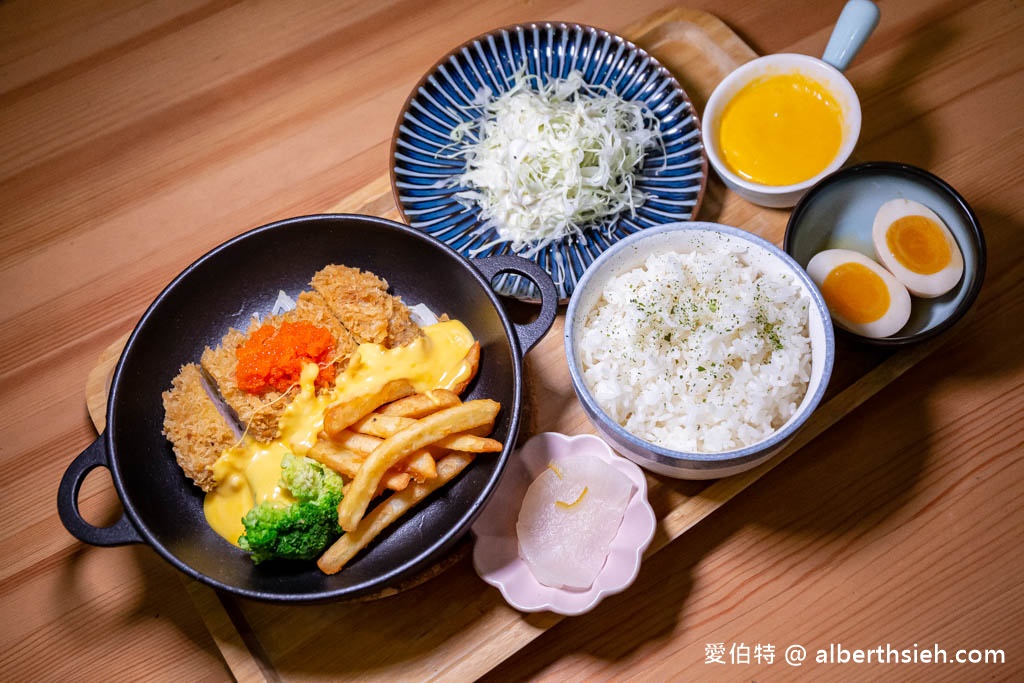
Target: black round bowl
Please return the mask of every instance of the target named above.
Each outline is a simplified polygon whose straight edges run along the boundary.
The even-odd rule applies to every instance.
[[[132,332],[115,370],[109,393],[105,432],[70,464],[61,482],[57,504],[62,522],[75,537],[97,546],[147,543],[175,567],[206,584],[249,598],[282,602],[308,602],[357,597],[401,582],[438,560],[466,532],[495,487],[516,440],[522,397],[522,356],[548,331],[557,310],[557,293],[548,275],[533,263],[509,256],[468,261],[436,240],[412,228],[383,219],[356,215],[318,215],[288,219],[249,231],[215,248],[183,271],[155,300]],[[468,391],[468,398],[493,398],[503,404],[492,435],[506,444],[500,455],[479,457],[461,476],[403,517],[335,576],[323,575],[312,562],[267,562],[255,567],[247,554],[223,540],[205,523],[202,491],[183,475],[162,432],[163,412],[161,396],[183,364],[198,361],[205,346],[216,346],[230,326],[245,328],[251,314],[270,312],[280,289],[292,295],[308,288],[314,272],[333,262],[372,271],[388,281],[392,290],[410,304],[421,302],[465,323],[482,345],[479,373]],[[78,511],[78,493],[85,475],[98,465],[108,467],[125,515],[111,527],[101,528],[87,524]],[[489,284],[493,276],[509,271],[530,278],[543,293],[539,317],[529,324],[512,323]]]
[[[825,249],[844,248],[859,252],[871,258],[876,257],[871,235],[874,216],[880,206],[890,199],[901,198],[915,200],[929,207],[941,217],[953,235],[964,257],[964,274],[956,287],[946,294],[932,299],[912,297],[910,321],[895,334],[884,338],[867,338],[836,326],[837,333],[859,342],[876,346],[896,347],[917,343],[942,333],[963,317],[979,295],[986,270],[986,245],[979,221],[965,199],[949,184],[924,169],[896,162],[867,162],[838,171],[819,181],[796,205],[787,224],[783,247],[804,269],[815,254]]]

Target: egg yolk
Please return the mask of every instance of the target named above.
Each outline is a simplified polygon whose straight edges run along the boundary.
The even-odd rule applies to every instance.
[[[741,89],[724,108],[718,133],[723,158],[729,169],[746,180],[767,185],[787,185],[802,182],[822,172],[838,154],[843,138],[843,118],[841,105],[821,84],[801,73],[775,75],[755,80]]]
[[[837,315],[857,324],[870,323],[882,317],[890,307],[890,296],[887,286],[880,276],[864,265],[850,262],[841,264],[830,271],[821,285],[821,292],[829,308]]]
[[[886,243],[896,260],[903,266],[913,272],[926,275],[937,273],[949,264],[951,257],[951,250],[943,235],[942,230],[932,219],[919,215],[908,215],[898,219],[891,224],[886,233]]]

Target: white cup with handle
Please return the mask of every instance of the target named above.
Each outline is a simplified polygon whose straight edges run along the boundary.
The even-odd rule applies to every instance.
[[[792,53],[779,53],[758,58],[744,64],[733,71],[715,88],[705,107],[702,125],[703,143],[710,163],[727,187],[752,203],[768,207],[789,207],[794,205],[807,190],[824,177],[841,168],[850,156],[857,143],[861,124],[861,109],[856,91],[842,72],[861,48],[878,23],[880,13],[875,3],[868,0],[849,0],[840,15],[822,58]],[[727,165],[720,134],[723,112],[736,95],[748,85],[760,79],[783,74],[798,74],[820,85],[838,104],[841,110],[841,138],[837,152],[823,169],[799,181],[776,184],[755,181]]]

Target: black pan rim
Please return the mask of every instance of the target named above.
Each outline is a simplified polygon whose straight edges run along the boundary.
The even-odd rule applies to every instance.
[[[521,419],[523,373],[522,366],[522,351],[517,335],[507,314],[489,283],[472,263],[446,245],[420,231],[400,223],[379,217],[346,213],[327,213],[291,217],[260,226],[240,234],[212,248],[183,269],[157,296],[139,320],[128,339],[116,366],[111,380],[106,415],[106,428],[103,435],[111,477],[125,514],[145,543],[178,570],[207,585],[241,597],[267,602],[288,603],[313,603],[360,597],[394,584],[426,568],[432,559],[449,550],[465,533],[495,489],[505,465],[515,445]],[[512,351],[513,393],[508,439],[498,461],[498,475],[492,478],[458,523],[417,556],[387,573],[354,586],[315,592],[283,594],[253,590],[224,583],[196,570],[168,550],[150,531],[128,495],[113,439],[117,424],[116,400],[125,362],[134,347],[140,332],[160,309],[161,304],[191,273],[208,260],[262,234],[296,224],[339,220],[350,220],[378,225],[386,229],[395,230],[432,248],[439,248],[460,263],[478,283],[497,313]]]

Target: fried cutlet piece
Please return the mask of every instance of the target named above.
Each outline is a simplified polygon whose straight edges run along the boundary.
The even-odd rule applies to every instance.
[[[372,273],[341,265],[329,265],[316,273],[311,282],[313,289],[321,295],[334,314],[353,334],[358,341],[377,343],[389,347],[405,345],[422,334],[420,329],[412,320],[408,309],[400,299],[389,294],[387,282]]]
[[[335,341],[335,355],[339,370],[343,369],[347,364],[349,358],[359,343],[349,330],[344,326],[332,312],[330,307],[321,295],[314,291],[304,291],[297,297],[295,310],[286,313],[282,316],[285,321],[306,321],[329,330]]]
[[[163,433],[171,441],[177,462],[184,472],[203,490],[209,492],[216,486],[213,474],[213,465],[224,451],[234,445],[237,437],[204,387],[201,370],[197,364],[191,363],[183,366],[172,382],[172,388],[161,395],[165,412]]]
[[[384,344],[389,348],[405,346],[423,334],[419,326],[412,320],[409,308],[402,302],[400,297],[393,297],[394,304],[391,317],[388,322],[388,334]]]
[[[394,306],[393,298],[387,293],[387,282],[370,273],[342,265],[329,265],[315,274],[310,284],[324,299],[334,314],[353,334],[361,342],[384,343],[388,334],[388,323],[392,315]]]
[[[208,348],[204,351],[201,361],[203,367],[216,382],[221,398],[228,404],[251,436],[262,442],[272,441],[279,436],[279,418],[300,390],[297,386],[284,393],[271,389],[258,395],[242,390],[236,382],[237,350],[250,334],[263,325],[268,324],[278,327],[285,322],[306,321],[329,330],[335,340],[335,363],[339,370],[345,367],[351,354],[357,346],[357,342],[349,332],[332,314],[321,297],[316,292],[303,292],[297,299],[295,309],[278,316],[270,316],[259,322],[254,319],[246,333],[233,329],[228,332],[216,350]]]
[[[247,334],[232,328],[223,338],[219,347],[215,349],[205,348],[201,358],[202,367],[216,382],[219,394],[224,401],[233,411],[247,433],[262,442],[272,441],[278,434],[278,418],[289,400],[283,399],[281,393],[272,389],[261,395],[257,396],[244,391],[238,387],[236,380],[237,357],[236,350],[247,339]],[[259,323],[253,322],[250,331],[259,327]],[[297,393],[297,389],[292,388],[291,393]]]

